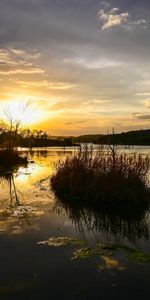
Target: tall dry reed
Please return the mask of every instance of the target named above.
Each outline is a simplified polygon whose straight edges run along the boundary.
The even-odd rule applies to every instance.
[[[106,150],[103,146],[96,150],[92,147],[86,146],[80,148],[73,156],[67,157],[65,161],[59,161],[56,167],[56,171],[51,180],[52,188],[60,198],[67,199],[70,201],[75,201],[81,203],[89,203],[92,205],[105,205],[110,206],[123,203],[127,208],[136,203],[140,203],[141,204],[148,201],[148,181],[149,159],[148,157],[143,157],[137,154],[129,155],[124,153],[120,154],[115,152],[110,148]]]

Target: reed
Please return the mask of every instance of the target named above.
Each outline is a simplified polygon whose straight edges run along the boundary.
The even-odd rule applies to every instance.
[[[115,205],[124,206],[129,208],[136,204],[142,205],[149,202],[148,176],[149,164],[149,159],[150,158],[135,154],[131,155],[115,153],[114,148],[109,147],[109,150],[102,147],[96,150],[92,147],[89,148],[87,145],[80,148],[73,156],[67,157],[65,161],[59,161],[56,166],[56,171],[51,180],[52,187],[56,194],[61,199],[85,205],[87,204],[92,206],[104,206],[111,207]]]

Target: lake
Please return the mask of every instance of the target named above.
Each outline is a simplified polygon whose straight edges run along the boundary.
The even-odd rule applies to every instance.
[[[40,148],[30,151],[22,149],[23,154],[28,153],[30,162],[26,168],[22,166],[12,172],[8,172],[0,177],[0,300],[1,299],[78,299],[136,299],[147,298],[150,293],[149,283],[150,273],[149,263],[135,259],[140,253],[150,254],[150,217],[149,210],[135,217],[128,218],[114,215],[90,212],[83,210],[79,212],[72,208],[64,207],[55,196],[50,185],[50,176],[54,173],[56,161],[63,159],[68,155],[72,155],[75,150],[74,148]],[[142,147],[128,148],[118,146],[118,151],[130,153],[136,152],[144,155],[150,155],[150,147]],[[120,248],[113,249],[112,245],[121,245]]]

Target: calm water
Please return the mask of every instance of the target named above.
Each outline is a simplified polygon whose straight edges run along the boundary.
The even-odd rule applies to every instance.
[[[21,167],[15,170],[13,174],[8,172],[5,176],[0,178],[0,273],[0,299],[134,299],[149,298],[150,294],[149,282],[150,274],[149,264],[141,264],[131,261],[123,251],[115,252],[108,262],[106,258],[96,255],[86,259],[72,259],[76,250],[80,248],[75,245],[56,247],[43,246],[36,244],[51,237],[71,237],[82,240],[86,242],[86,247],[95,247],[99,243],[115,243],[128,246],[145,252],[150,254],[150,216],[148,211],[141,215],[135,218],[122,218],[118,216],[99,214],[100,215],[85,211],[76,212],[75,210],[64,207],[59,203],[52,191],[50,185],[50,177],[54,171],[54,166],[57,161],[73,153],[74,149],[69,148],[65,149],[52,148],[50,149],[37,149],[30,153],[30,162],[27,168]],[[119,148],[119,151],[124,151],[132,153],[135,151],[144,155],[150,155],[150,147],[135,147],[130,149]]]

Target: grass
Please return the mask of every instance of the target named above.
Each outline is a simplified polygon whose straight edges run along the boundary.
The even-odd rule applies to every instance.
[[[149,158],[138,155],[117,154],[115,151],[104,151],[104,149],[94,150],[93,146],[89,149],[86,145],[85,147],[80,147],[80,150],[72,156],[67,157],[65,161],[59,161],[56,167],[56,173],[52,176],[51,181],[52,187],[56,194],[63,201],[85,207],[87,206],[93,208],[103,207],[108,209],[114,207],[118,209],[122,208],[131,209],[146,205],[149,203],[149,193],[147,176],[149,168]]]
[[[19,155],[18,151],[13,149],[12,150],[4,149],[5,150],[0,150],[0,167],[10,167],[21,164],[25,164],[29,161],[27,161],[27,157],[23,157]]]

